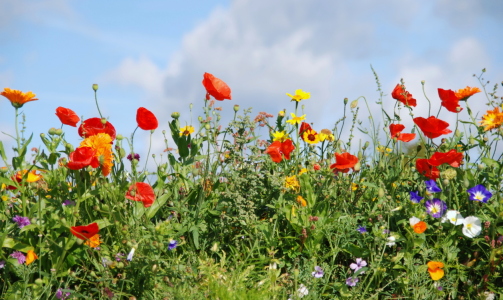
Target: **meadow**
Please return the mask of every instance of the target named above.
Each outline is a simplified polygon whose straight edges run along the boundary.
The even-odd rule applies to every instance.
[[[492,85],[484,79],[485,69],[477,77],[480,87],[438,88],[438,95],[429,95],[409,92],[403,80],[393,90],[383,90],[376,75],[379,111],[372,111],[366,98],[340,99],[343,115],[331,128],[319,128],[302,109],[314,103],[309,92],[301,90],[277,96],[289,109],[273,114],[241,108],[225,82],[206,72],[202,83],[207,92],[200,102],[205,114],[190,125],[186,116],[173,112],[170,120],[158,120],[149,108],[139,107],[136,114],[137,128],[128,137],[116,133],[113,114],[108,120],[100,114],[99,85],[93,85],[97,115],[84,119],[68,107],[54,107],[62,127],[34,134],[24,127],[22,107],[38,100],[34,93],[4,88],[0,101],[11,101],[13,111],[3,110],[0,114],[15,114],[15,132],[3,132],[15,146],[9,152],[0,141],[0,206],[0,274],[2,299],[475,299],[501,299],[503,292],[503,247],[502,150],[498,145],[503,135],[503,98],[497,95],[499,83]],[[162,130],[167,148],[161,153],[135,153],[135,134],[143,129],[146,133]],[[469,105],[473,95],[487,102],[487,111],[473,112]],[[469,117],[450,124],[442,118],[466,110]],[[416,103],[429,103],[429,115],[415,113]],[[68,137],[82,137],[79,145],[66,142]],[[228,124],[221,124],[222,114],[234,116]],[[354,139],[357,131],[367,136],[362,140]],[[440,105],[440,111],[431,111],[431,104]],[[41,139],[44,149],[33,147]],[[404,120],[415,125],[406,129]]]

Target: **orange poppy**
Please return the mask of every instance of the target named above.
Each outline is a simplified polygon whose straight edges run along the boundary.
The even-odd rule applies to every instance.
[[[89,147],[78,147],[74,152],[70,153],[69,160],[71,160],[67,163],[67,167],[72,170],[79,170],[86,167],[90,165],[95,168],[99,166],[99,162],[95,156],[96,152],[93,148]]]
[[[448,111],[456,113],[458,113],[464,109],[459,106],[459,100],[454,91],[450,90],[446,90],[439,88],[438,89],[438,93],[441,100],[441,105],[445,107]]]
[[[211,94],[216,100],[222,101],[226,99],[231,100],[231,90],[225,82],[209,73],[204,73],[204,75],[202,83],[206,90],[207,91],[206,98],[208,101]]]
[[[131,185],[125,196],[127,199],[135,201],[139,201],[143,202],[144,207],[150,207],[154,202],[156,197],[153,188],[147,183],[142,182],[138,182],[136,183]]]
[[[467,86],[466,88],[460,89],[455,93],[457,98],[460,100],[466,101],[468,98],[477,93],[481,92],[481,90],[479,88],[475,87],[469,87]]]
[[[298,195],[296,199],[297,203],[302,207],[306,207],[307,206],[307,202],[302,196]]]
[[[444,275],[444,269],[443,271],[444,264],[441,262],[433,261],[431,261],[427,263],[428,269],[428,271],[432,279],[433,280],[437,280],[441,279]]]
[[[392,93],[392,98],[393,98],[399,101],[408,106],[410,106],[414,107],[417,105],[416,101],[411,94],[404,89],[405,87],[400,84],[397,84]]]
[[[18,90],[12,90],[9,88],[4,88],[4,90],[0,94],[8,99],[14,107],[18,108],[22,107],[25,103],[32,101],[38,100],[39,99],[35,98],[36,95],[30,91],[26,93]]]
[[[98,234],[96,234],[84,242],[84,244],[92,248],[94,248],[98,247],[101,243],[100,239],[100,235]]]
[[[430,179],[435,180],[439,178],[440,174],[439,169],[435,166],[433,166],[428,163],[428,159],[417,159],[416,162],[416,170],[421,174]]]
[[[60,120],[63,124],[71,126],[76,127],[76,125],[80,120],[80,119],[74,111],[70,109],[62,107],[58,107],[56,110],[56,114]]]
[[[335,152],[336,163],[332,164],[329,169],[335,169],[334,172],[335,173],[338,171],[345,173],[349,172],[349,168],[353,168],[354,171],[354,167],[358,162],[359,161],[357,157],[346,152],[345,152],[341,154]]]
[[[98,224],[94,222],[88,225],[79,226],[75,226],[70,228],[70,232],[75,236],[80,239],[84,240],[88,240],[90,239],[99,232],[99,228]]]
[[[99,133],[105,133],[109,135],[112,139],[112,141],[115,140],[116,135],[116,131],[113,125],[109,122],[107,120],[95,117],[96,118],[91,118],[86,120],[82,122],[78,129],[78,133],[81,137],[86,138],[95,135]]]
[[[140,107],[137,111],[136,120],[138,124],[138,128],[139,127],[144,130],[155,130],[158,126],[158,121],[154,114],[150,111],[144,107]]]
[[[423,221],[420,221],[418,222],[412,226],[414,231],[414,232],[419,234],[424,233],[427,228],[427,224]]]
[[[416,135],[413,133],[401,133],[401,132],[405,127],[404,125],[400,124],[390,124],[389,128],[390,130],[391,137],[392,139],[396,138],[396,139],[404,142],[408,142],[414,139]]]
[[[451,133],[452,131],[448,129],[449,123],[448,123],[433,116],[426,119],[422,117],[417,117],[413,119],[414,123],[421,129],[425,136],[432,139],[438,137],[442,135]]]
[[[36,253],[32,250],[28,250],[26,257],[26,265],[28,265],[35,261],[35,260],[39,258],[38,257]]]
[[[278,163],[282,161],[283,157],[288,160],[290,159],[290,155],[291,153],[295,148],[291,139],[288,139],[283,142],[277,141],[273,142],[266,150],[265,153],[269,154],[271,158],[274,162]]]

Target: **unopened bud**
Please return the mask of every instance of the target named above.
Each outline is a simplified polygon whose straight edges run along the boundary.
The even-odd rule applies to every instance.
[[[123,140],[123,136],[120,134],[119,133],[116,137],[117,140],[119,141]]]
[[[361,148],[364,150],[366,150],[369,146],[370,145],[369,141],[366,141],[363,147]]]
[[[55,130],[55,135],[59,135],[58,136],[62,135],[63,132],[62,129],[59,128]]]
[[[463,185],[467,188],[470,187],[470,183],[468,179],[465,177],[463,181]]]
[[[171,115],[172,118],[174,119],[178,119],[180,117],[180,113],[178,112],[173,112]]]
[[[203,118],[200,116],[199,115],[198,120],[199,122],[203,122]]]
[[[240,107],[239,105],[234,105],[233,108],[234,111],[237,112],[239,111]]]
[[[353,109],[357,107],[358,105],[358,100],[353,100],[350,105],[350,108]]]
[[[379,188],[378,191],[378,196],[381,198],[385,196],[385,192],[383,188]]]
[[[445,179],[441,182],[443,182],[443,185],[447,186],[449,183],[449,179],[445,178],[447,179]]]
[[[102,125],[106,125],[107,123],[107,122],[106,118],[101,118],[101,121]]]
[[[68,143],[65,144],[65,149],[70,152],[73,152],[74,150],[74,148],[72,144]]]
[[[205,129],[209,130],[211,128],[210,124],[206,123],[205,125]]]
[[[348,101],[348,98],[344,98],[344,105],[347,105]]]
[[[359,172],[361,169],[361,163],[359,162],[357,162],[354,166],[353,168],[355,172]]]
[[[92,87],[92,89],[96,92],[98,89],[98,84],[93,84]]]
[[[483,164],[478,164],[477,167],[478,170],[481,171],[485,169],[487,167]]]
[[[280,117],[284,117],[285,115],[285,111],[283,110],[279,112],[278,115]]]
[[[56,128],[53,127],[49,129],[48,133],[51,135],[55,135],[56,133]]]
[[[189,109],[192,110],[193,106],[193,103],[190,103],[189,105]]]
[[[458,129],[456,129],[455,132],[455,136],[459,138],[460,136],[461,138],[461,134],[462,135],[460,130]]]

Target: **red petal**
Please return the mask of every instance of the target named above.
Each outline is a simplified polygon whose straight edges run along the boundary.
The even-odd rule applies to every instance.
[[[158,125],[158,121],[154,114],[150,111],[144,107],[140,107],[137,111],[136,120],[138,124],[139,127],[144,130],[153,130],[157,129]]]

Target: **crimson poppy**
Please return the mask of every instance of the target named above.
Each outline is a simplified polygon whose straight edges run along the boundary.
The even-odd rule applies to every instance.
[[[156,197],[153,188],[147,183],[142,182],[138,182],[136,183],[131,185],[125,196],[127,199],[135,201],[139,201],[143,202],[143,206],[147,208],[151,206],[154,202]]]
[[[337,169],[333,172],[340,171],[344,173],[345,173],[349,172],[349,168],[353,168],[354,171],[354,166],[359,162],[358,157],[354,156],[347,152],[345,152],[341,154],[335,152],[335,156],[336,162],[330,166],[330,169]]]
[[[74,152],[70,153],[69,160],[70,160],[67,165],[68,168],[74,170],[79,170],[86,167],[90,165],[94,168],[97,168],[99,165],[99,160],[95,157],[96,151],[90,147],[78,147]]]
[[[225,82],[209,73],[204,73],[204,77],[202,83],[206,90],[207,91],[206,98],[208,101],[210,95],[214,97],[217,100],[221,101],[225,99],[231,100],[231,90]]]
[[[453,132],[447,128],[450,124],[433,116],[431,116],[427,119],[421,117],[417,117],[413,119],[414,123],[420,128],[424,135],[430,138],[435,138],[441,136],[439,135],[448,134]]]
[[[290,155],[291,153],[295,148],[291,139],[288,139],[283,142],[277,141],[273,142],[266,150],[265,153],[269,154],[271,158],[274,162],[278,163],[282,161],[283,157],[288,160],[290,159]]]
[[[459,100],[454,91],[450,90],[446,90],[439,88],[438,89],[438,93],[441,100],[441,105],[445,107],[448,111],[456,113],[458,113],[464,109],[459,106]]]
[[[432,180],[436,180],[440,176],[440,172],[436,166],[433,166],[428,163],[428,159],[417,159],[416,162],[416,168],[419,173]]]
[[[111,123],[104,119],[103,120],[104,123],[102,123],[102,119],[97,117],[91,118],[86,120],[81,123],[78,129],[78,133],[81,137],[86,138],[95,135],[99,133],[106,133],[112,138],[112,142],[116,136],[116,131],[114,127]]]
[[[150,111],[144,107],[140,107],[137,111],[136,120],[138,124],[139,127],[144,130],[155,130],[158,126],[158,121],[154,114]]]
[[[62,107],[58,107],[56,110],[56,114],[60,120],[63,124],[71,126],[76,127],[76,125],[80,120],[80,119],[74,111],[70,109]]]
[[[389,128],[390,130],[391,137],[392,139],[396,138],[396,139],[404,142],[408,142],[414,139],[416,135],[413,133],[401,133],[401,132],[405,127],[404,125],[400,124],[390,124]]]
[[[417,104],[415,99],[413,97],[409,92],[405,91],[404,86],[400,85],[402,84],[397,84],[392,93],[392,98],[393,98],[399,101],[408,106],[416,107]]]
[[[312,129],[310,125],[308,123],[304,122],[302,122],[300,127],[299,129],[299,133],[300,137],[304,140],[303,134],[306,130],[310,130]]]
[[[446,163],[453,167],[459,167],[463,158],[463,153],[459,152],[458,153],[455,149],[451,149],[450,151],[446,153],[436,152],[428,159],[428,163],[433,166],[439,166],[442,164]]]
[[[88,225],[80,226],[75,226],[70,228],[71,233],[78,238],[84,240],[88,240],[90,239],[99,232],[99,228],[98,224],[94,222]]]

